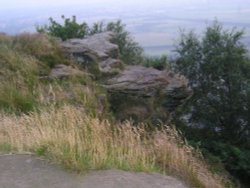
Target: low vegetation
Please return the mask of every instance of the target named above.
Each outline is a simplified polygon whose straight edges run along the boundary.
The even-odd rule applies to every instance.
[[[109,111],[109,105],[107,101],[106,93],[91,77],[86,71],[82,70],[84,74],[79,77],[70,77],[66,79],[50,79],[50,70],[58,64],[63,64],[82,69],[66,58],[60,50],[57,40],[46,34],[29,34],[25,33],[17,36],[0,35],[0,129],[0,150],[22,152],[28,151],[44,156],[73,170],[81,171],[86,170],[115,168],[128,170],[165,173],[180,177],[188,184],[195,187],[230,187],[231,185],[227,178],[211,173],[201,154],[188,145],[176,130],[167,126],[161,126],[156,130],[148,131],[146,123],[135,126],[133,122],[127,121],[123,123],[115,122]],[[105,26],[116,29],[123,34],[123,25],[119,22]],[[159,69],[166,65],[166,57],[153,60],[160,63]],[[102,31],[97,24],[94,33]],[[128,33],[124,34],[126,42]],[[150,61],[147,66],[151,66]]]
[[[152,57],[148,56],[144,57],[143,62],[142,64],[147,67],[152,67],[159,70],[163,70],[169,68],[170,66],[170,64],[169,64],[167,56],[164,56],[164,55],[160,57]]]
[[[184,180],[189,184],[195,187],[211,187],[215,188],[224,187],[225,180],[211,173],[196,151],[184,143],[177,131],[168,127],[149,133],[145,129],[145,124],[135,127],[129,122],[113,125],[106,120],[101,120],[88,116],[80,109],[68,105],[57,108],[52,107],[39,113],[35,112],[25,115],[20,116],[10,115],[1,115],[0,138],[1,148],[22,152],[23,151],[30,151],[47,157],[62,164],[71,169],[80,171],[94,169],[104,169],[115,168],[127,170],[154,172],[163,172],[181,177]]]
[[[103,95],[105,100],[106,92],[91,79],[89,74],[85,73],[80,77],[75,77],[73,76],[64,81],[58,80],[50,80],[49,76],[51,69],[57,64],[66,64],[76,66],[66,59],[60,50],[56,41],[48,36],[41,34],[29,34],[27,33],[12,37],[4,35],[0,35],[0,86],[0,111],[19,114],[41,109],[50,105],[75,104],[85,106],[88,110],[89,113],[95,116],[100,114],[98,109],[100,105],[99,103],[96,99]],[[103,108],[108,110],[108,106]],[[107,105],[105,102],[101,105]],[[101,114],[104,115],[104,110]]]
[[[119,46],[119,50],[121,55],[121,59],[127,64],[138,64],[142,63],[143,59],[142,52],[143,54],[143,50],[138,43],[134,41],[129,32],[125,29],[126,25],[121,22],[121,20],[106,23],[102,22],[97,22],[92,25],[94,26],[89,26],[86,22],[78,23],[75,16],[72,16],[72,18],[66,18],[62,15],[63,24],[61,24],[53,19],[54,18],[49,18],[49,25],[41,26],[37,26],[37,31],[40,33],[46,33],[49,35],[57,37],[63,40],[74,38],[83,38],[95,34],[103,32],[110,31],[115,33],[115,37],[114,42]]]

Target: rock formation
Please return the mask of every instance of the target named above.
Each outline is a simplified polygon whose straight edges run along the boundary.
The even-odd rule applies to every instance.
[[[102,33],[91,36],[85,39],[73,39],[65,41],[61,45],[65,52],[81,64],[88,63],[97,63],[100,73],[115,73],[117,74],[102,80],[102,84],[110,94],[111,107],[119,119],[125,119],[132,118],[135,120],[141,121],[147,119],[153,120],[156,119],[165,120],[171,112],[187,98],[193,93],[188,86],[188,80],[183,76],[181,76],[170,71],[162,71],[151,68],[147,68],[142,66],[125,66],[119,58],[119,50],[118,45],[112,43],[112,41],[114,34],[110,32]]]
[[[113,105],[113,109],[117,114],[119,118],[123,119],[132,118],[139,121],[147,119],[152,120],[168,120],[168,113],[172,112],[176,107],[182,103],[185,99],[191,95],[192,91],[187,87],[188,83],[187,79],[185,77],[175,74],[170,71],[160,71],[152,68],[148,68],[141,66],[127,66],[124,71],[110,79],[107,80],[104,86],[109,92],[111,96],[110,99]]]
[[[121,61],[119,59],[119,49],[118,45],[114,44],[111,42],[114,36],[115,35],[111,32],[106,32],[104,33],[96,34],[85,39],[71,39],[66,41],[61,44],[63,50],[69,55],[78,61],[79,64],[98,63],[99,70],[103,73],[114,73],[118,72],[122,69],[123,65]]]

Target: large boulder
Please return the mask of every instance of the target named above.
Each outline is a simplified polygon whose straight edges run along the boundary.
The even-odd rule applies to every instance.
[[[106,81],[104,86],[108,91],[111,95],[110,99],[113,106],[113,108],[121,119],[133,118],[134,119],[141,120],[150,118],[159,119],[166,119],[171,112],[186,99],[192,94],[192,90],[188,86],[188,80],[183,76],[174,73],[170,71],[160,71],[152,68],[148,68],[141,66],[127,66],[124,71],[110,79]]]
[[[169,116],[176,108],[179,105],[193,93],[188,86],[188,80],[184,77],[169,71],[162,71],[151,68],[147,68],[142,66],[124,66],[119,57],[119,46],[113,43],[114,33],[110,32],[106,32],[104,33],[96,34],[85,39],[72,39],[62,42],[61,46],[65,52],[76,60],[81,64],[92,64],[96,63],[98,71],[101,72],[101,79],[103,86],[108,90],[112,111],[116,114],[118,118],[123,120],[132,118],[132,119],[140,121],[150,120],[167,120]],[[108,73],[109,76],[104,77],[102,73]]]
[[[114,33],[110,32],[103,32],[105,33],[101,33],[90,36],[84,39],[70,39],[61,43],[61,46],[64,51],[73,58],[79,62],[77,63],[87,66],[85,65],[90,66],[87,64],[92,64],[97,63],[99,70],[103,73],[116,73],[120,71],[122,69],[123,65],[121,61],[119,59],[119,46],[111,42],[114,38]]]

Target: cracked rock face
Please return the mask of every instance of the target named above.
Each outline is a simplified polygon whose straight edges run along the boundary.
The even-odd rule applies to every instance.
[[[170,71],[162,71],[152,68],[148,68],[141,66],[125,66],[119,58],[119,47],[111,41],[114,39],[114,33],[110,32],[106,32],[104,33],[96,34],[85,39],[71,39],[66,41],[61,44],[63,50],[69,55],[79,62],[84,64],[93,63],[93,62],[97,63],[98,70],[102,73],[111,73],[108,78],[103,78],[102,80],[103,86],[108,90],[112,110],[113,110],[119,119],[135,119],[139,121],[143,121],[146,119],[167,119],[169,114],[179,105],[193,93],[188,86],[188,80],[183,76],[181,76]]]
[[[190,92],[190,88],[187,88],[188,80],[184,77],[173,73],[169,71],[160,71],[153,68],[148,68],[141,66],[127,66],[125,70],[119,74],[112,78],[107,81],[105,87],[111,92],[120,92],[145,97],[155,97],[160,94],[166,96],[182,88],[186,90],[185,95],[183,92],[183,97],[188,96]]]
[[[103,73],[111,73],[118,72],[122,69],[123,65],[121,61],[119,59],[119,46],[111,42],[114,37],[114,33],[110,32],[103,32],[105,33],[101,33],[90,36],[84,39],[70,39],[66,41],[61,43],[61,46],[64,51],[73,58],[77,60],[80,64],[91,63],[97,63],[99,67],[99,70]]]
[[[181,76],[170,71],[160,71],[152,68],[148,68],[141,66],[127,66],[124,71],[112,78],[108,80],[104,86],[111,94],[111,102],[115,107],[115,111],[116,109],[119,117],[120,113],[121,119],[124,119],[132,117],[140,121],[146,118],[153,117],[157,119],[165,119],[169,116],[165,113],[170,113],[187,98],[192,94],[192,90],[188,86],[188,80],[183,76]]]

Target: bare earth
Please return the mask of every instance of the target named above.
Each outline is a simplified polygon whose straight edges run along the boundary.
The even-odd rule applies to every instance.
[[[94,171],[84,175],[79,175],[74,173],[68,172],[64,170],[59,167],[37,157],[29,155],[0,155],[0,188],[188,188],[183,183],[176,179],[171,177],[158,174],[136,173],[117,170]]]

